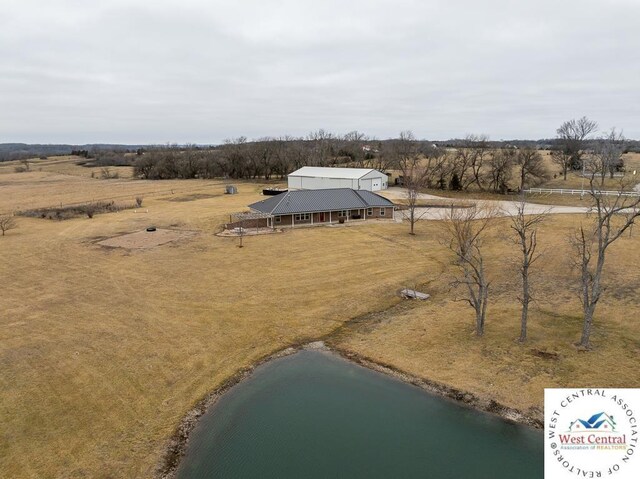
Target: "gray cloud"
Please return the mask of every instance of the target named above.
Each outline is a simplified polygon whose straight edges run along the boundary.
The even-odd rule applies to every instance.
[[[409,0],[301,1],[278,0],[230,2],[189,0],[105,0],[100,7],[84,1],[3,0],[0,11],[0,141],[53,142],[217,142],[232,136],[301,135],[318,128],[341,132],[357,129],[383,139],[409,128],[422,138],[442,139],[482,132],[495,139],[551,137],[561,121],[587,114],[603,127],[618,126],[630,137],[640,138],[640,64],[637,60],[640,49],[640,3],[635,0],[539,0],[535,2],[456,0],[417,1]]]

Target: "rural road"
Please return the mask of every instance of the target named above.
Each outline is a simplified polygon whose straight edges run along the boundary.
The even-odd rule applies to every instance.
[[[479,200],[473,199],[465,200],[449,198],[426,194],[419,194],[419,199],[430,200],[438,200],[450,204],[474,202],[481,208],[491,211],[500,216],[512,216],[516,214],[518,205],[518,201]],[[589,212],[589,207],[563,206],[545,205],[541,204],[527,203],[525,209],[525,214],[538,214],[542,213],[555,214],[583,214]],[[436,207],[422,208],[418,207],[416,210],[416,216],[423,220],[441,220],[446,214],[449,209],[445,207],[441,208]],[[392,200],[406,199],[406,190],[402,188],[393,187],[382,192],[382,195]]]

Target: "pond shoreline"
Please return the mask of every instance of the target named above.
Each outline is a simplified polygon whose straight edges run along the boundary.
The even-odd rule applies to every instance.
[[[542,412],[534,416],[517,409],[503,405],[492,399],[486,399],[462,390],[424,378],[412,375],[390,365],[381,363],[349,350],[328,345],[323,341],[314,341],[287,347],[260,359],[248,367],[241,369],[204,397],[184,416],[176,430],[167,443],[155,476],[159,479],[173,479],[188,446],[190,435],[201,417],[216,403],[219,398],[234,386],[250,376],[257,367],[276,359],[292,355],[303,350],[318,350],[337,355],[346,360],[420,388],[427,392],[452,401],[469,408],[498,416],[507,421],[539,429],[543,428]]]

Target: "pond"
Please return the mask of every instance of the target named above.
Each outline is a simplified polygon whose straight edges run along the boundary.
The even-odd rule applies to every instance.
[[[302,351],[258,367],[250,377],[231,389],[204,415],[192,433],[188,447],[177,473],[178,479],[231,478],[475,478],[541,478],[543,474],[543,436],[541,431],[509,423],[497,417],[467,408],[380,373],[369,370],[330,353],[319,351]]]

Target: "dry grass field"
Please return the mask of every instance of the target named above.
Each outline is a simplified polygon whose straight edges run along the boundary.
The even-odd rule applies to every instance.
[[[121,178],[105,180],[99,179],[100,168],[89,168],[76,165],[77,158],[61,157],[58,164],[55,158],[45,160],[33,160],[29,172],[15,173],[14,168],[20,164],[15,162],[0,163],[0,186],[2,193],[0,204],[0,214],[35,208],[65,206],[89,202],[113,200],[134,202],[136,196],[149,197],[167,196],[179,200],[182,196],[197,194],[221,195],[224,191],[220,186],[221,182],[215,182],[170,180],[161,182],[146,180],[132,180],[126,177],[131,175],[131,167],[109,167],[113,171],[117,171]],[[41,172],[38,162],[45,162]],[[90,177],[93,171],[95,178]]]
[[[97,167],[84,167],[78,163],[89,161],[75,156],[53,156],[45,159],[35,159],[28,160],[30,172],[50,172],[74,176],[79,176],[89,178],[101,178],[101,169]],[[0,162],[0,174],[15,172],[16,167],[25,167],[20,161],[10,161],[8,162]],[[132,178],[133,174],[133,167],[107,167],[111,173],[117,173],[120,178]]]
[[[5,477],[149,477],[161,456],[166,441],[187,409],[230,375],[264,355],[298,341],[327,333],[346,319],[393,304],[396,290],[423,270],[427,260],[418,250],[406,257],[407,262],[392,267],[398,244],[411,241],[405,237],[387,240],[378,227],[320,228],[244,238],[245,248],[236,248],[237,239],[217,237],[213,234],[232,212],[259,198],[260,185],[239,184],[240,195],[223,195],[187,201],[195,191],[223,192],[221,182],[175,182],[181,193],[152,195],[151,185],[163,193],[175,183],[128,181],[121,188],[133,197],[145,188],[145,214],[131,210],[64,221],[18,218],[19,229],[10,231],[0,244],[0,273],[4,286],[0,301],[0,417],[3,432],[0,444],[0,469]],[[20,173],[21,187],[10,186],[11,195],[2,194],[0,209],[12,210],[16,201],[27,203],[31,195],[46,196],[50,187],[54,205],[61,197],[67,202],[82,202],[92,195],[91,185],[107,193],[112,182],[85,178],[80,185],[72,175],[65,189],[57,173]],[[135,250],[102,247],[95,242],[114,236],[139,231],[152,224],[160,228],[200,231],[199,236],[149,249]],[[6,173],[1,181],[12,182],[14,173]]]
[[[168,439],[185,413],[202,397],[244,366],[288,345],[327,335],[349,319],[398,304],[397,289],[422,285],[433,299],[339,338],[340,346],[415,374],[495,398],[508,405],[522,408],[541,407],[543,386],[640,386],[640,304],[640,236],[626,237],[613,247],[606,273],[608,291],[597,313],[592,352],[580,353],[571,346],[580,333],[579,302],[570,289],[573,279],[568,267],[566,235],[583,217],[557,216],[548,222],[539,236],[548,251],[539,266],[536,308],[531,316],[531,342],[521,347],[513,341],[518,335],[515,270],[508,266],[504,228],[497,228],[489,247],[490,273],[495,279],[485,338],[472,337],[472,310],[455,300],[448,286],[453,271],[448,253],[439,243],[437,222],[419,223],[416,237],[409,236],[407,225],[380,222],[349,227],[306,228],[273,235],[244,237],[244,248],[237,248],[237,240],[213,235],[230,214],[259,199],[260,184],[238,182],[239,195],[224,195],[222,181],[182,181],[98,180],[64,161],[46,170],[15,174],[11,165],[0,166],[0,212],[116,198],[128,201],[144,195],[144,208],[62,221],[17,217],[19,227],[0,239],[0,276],[3,280],[0,308],[0,466],[3,477],[107,478],[152,476]],[[196,232],[168,243],[141,249],[105,247],[98,242],[142,230],[151,225],[161,229]],[[559,353],[557,361],[538,357],[533,349]]]
[[[538,186],[542,188],[565,189],[589,189],[589,177],[583,178],[580,171],[568,171],[567,180],[564,180],[558,165],[554,164],[551,158],[550,151],[541,150],[544,162],[551,175],[551,179]],[[468,191],[454,191],[435,189],[427,189],[423,192],[442,197],[472,199],[500,200],[517,198],[517,192],[506,196],[488,191],[479,191],[475,185],[471,185]],[[527,194],[527,200],[533,203],[563,206],[585,206],[589,198],[582,198],[578,195],[560,194],[546,194]],[[635,184],[640,184],[640,153],[628,153],[623,156],[626,167],[625,189],[632,189]],[[606,177],[603,189],[619,190],[620,186],[620,177],[612,179]],[[519,173],[517,167],[513,171],[514,182],[518,177]],[[515,189],[518,185],[512,182],[510,186]],[[394,176],[400,175],[400,171],[394,171]],[[637,175],[632,175],[635,170]]]
[[[576,172],[572,171],[568,172],[567,179],[564,180],[558,166],[552,162],[549,151],[543,151],[542,153],[548,168],[552,172],[555,177],[539,186],[543,188],[564,189],[589,189],[589,178],[583,178],[581,172]],[[588,202],[588,198],[583,198],[579,195],[555,194],[548,194],[533,194],[527,195],[527,200],[534,203],[567,206],[584,206]],[[634,185],[640,183],[640,153],[628,153],[623,156],[626,168],[626,177],[623,181],[624,185],[624,189],[632,189]],[[603,189],[608,190],[620,190],[621,178],[617,177],[612,179],[608,177],[604,181]],[[637,175],[632,175],[635,170]],[[597,185],[600,186],[598,181]]]
[[[514,269],[512,247],[504,235],[508,228],[508,219],[499,219],[487,245],[489,274],[493,282],[485,335],[481,340],[474,336],[473,312],[467,304],[456,300],[456,292],[449,287],[453,272],[448,263],[448,256],[435,239],[439,234],[437,225],[432,222],[418,223],[418,244],[430,257],[425,290],[432,295],[430,300],[371,325],[363,324],[351,334],[337,338],[336,345],[375,361],[391,365],[413,375],[431,379],[525,411],[542,411],[544,387],[640,387],[640,302],[640,234],[625,237],[612,247],[605,274],[606,293],[598,308],[595,331],[592,337],[594,350],[590,352],[579,351],[572,345],[579,339],[582,325],[575,277],[570,264],[567,237],[584,217],[569,215],[556,215],[541,228],[539,240],[545,251],[536,268],[534,285],[536,302],[529,319],[529,340],[524,346],[517,342],[520,316],[517,273]]]
[[[543,156],[548,167],[556,176],[541,186],[547,188],[581,189],[583,185],[583,180],[580,171],[576,172],[570,171],[567,176],[567,181],[564,180],[559,167],[552,162],[549,151],[544,151]],[[638,182],[640,182],[640,153],[626,153],[623,157],[627,174],[632,175],[633,171],[637,171]],[[620,180],[616,178],[612,179],[606,177],[604,189],[617,189]],[[585,187],[588,187],[588,178],[584,182]]]

